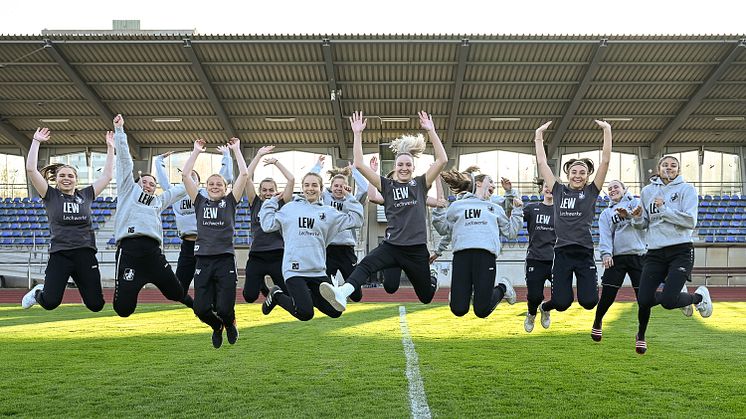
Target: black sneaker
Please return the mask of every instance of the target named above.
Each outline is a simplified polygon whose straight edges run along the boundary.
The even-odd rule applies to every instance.
[[[235,344],[239,336],[239,332],[236,326],[236,322],[234,318],[234,321],[229,325],[225,328],[227,337],[228,343],[232,345]]]
[[[278,304],[275,297],[277,293],[281,293],[283,292],[279,286],[274,285],[270,288],[269,293],[265,299],[264,303],[262,305],[262,313],[267,316],[274,308]]]
[[[222,345],[223,339],[222,334],[224,327],[221,325],[222,326],[218,329],[214,329],[212,335],[212,342],[213,346],[217,349],[221,347]]]

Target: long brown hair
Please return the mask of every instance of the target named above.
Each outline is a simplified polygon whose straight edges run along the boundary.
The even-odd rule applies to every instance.
[[[473,193],[476,186],[476,182],[483,181],[486,175],[482,174],[473,175],[479,172],[479,166],[471,166],[463,171],[459,171],[455,169],[446,170],[441,173],[441,177],[449,186],[453,191],[458,193],[463,192],[471,192]]]
[[[578,159],[571,159],[566,162],[563,166],[563,172],[568,175],[571,168],[576,165],[582,165],[586,167],[588,171],[589,176],[594,173],[594,164],[592,160],[587,158],[582,158]]]
[[[338,168],[340,167],[335,167],[327,171],[329,178],[330,182],[333,182],[336,178],[343,179],[347,184],[350,175],[352,174],[350,167],[346,167]]]
[[[66,164],[60,163],[53,163],[43,167],[40,171],[41,175],[48,181],[56,181],[56,176],[60,169],[64,168],[68,168],[72,170],[75,175],[76,181],[78,176],[77,171],[74,167]]]

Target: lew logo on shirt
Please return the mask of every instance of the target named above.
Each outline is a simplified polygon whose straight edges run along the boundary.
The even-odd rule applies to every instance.
[[[536,217],[536,223],[539,224],[543,224],[547,225],[550,223],[551,217],[552,216],[548,215],[537,214]]]
[[[206,219],[217,219],[218,217],[218,208],[214,208],[207,207],[203,208],[203,218]]]
[[[481,209],[465,209],[464,212],[464,218],[466,219],[479,218],[481,215]]]
[[[180,209],[183,210],[187,210],[192,208],[192,201],[189,199],[183,199],[181,202]]]
[[[79,213],[80,209],[80,205],[78,203],[70,202],[64,202],[63,205],[63,213],[75,213],[75,214]]]
[[[145,205],[150,206],[154,198],[154,196],[146,193],[145,192],[141,192],[140,196],[138,197],[137,201]]]
[[[309,229],[313,229],[315,221],[313,218],[307,217],[299,217],[298,220],[298,227],[301,228]]]
[[[561,202],[560,208],[563,209],[574,209],[575,207],[576,202],[576,198],[563,198]]]
[[[401,187],[403,188],[393,188],[392,192],[393,192],[394,201],[395,200],[400,200],[407,199],[409,195],[409,189],[405,187]]]
[[[332,201],[330,205],[339,211],[342,211],[343,209],[343,204],[342,202]]]

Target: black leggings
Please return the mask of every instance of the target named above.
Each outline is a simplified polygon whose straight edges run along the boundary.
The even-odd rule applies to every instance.
[[[538,306],[544,299],[544,290],[546,281],[551,281],[552,271],[552,260],[547,261],[532,259],[526,259],[525,266],[525,277],[527,289],[527,299],[528,313],[532,315],[536,315]]]
[[[639,323],[638,336],[643,340],[649,321],[652,307],[659,304],[669,310],[686,306],[695,303],[693,295],[681,292],[685,283],[690,280],[691,271],[694,264],[694,249],[692,243],[685,243],[648,251],[645,257],[638,295],[638,319]],[[657,290],[661,283],[665,284],[662,292]]]
[[[329,245],[326,249],[326,273],[332,280],[332,284],[334,276],[335,276],[338,270],[345,281],[347,280],[354,270],[357,262],[357,257],[354,250],[354,246],[342,245]],[[362,293],[360,290],[356,290],[350,295],[350,299],[356,302],[360,301],[362,297]]]
[[[474,312],[477,317],[485,318],[491,314],[504,295],[504,291],[495,286],[496,272],[496,256],[487,250],[479,249],[467,249],[454,252],[453,257],[450,308],[453,314],[457,316],[462,316],[468,313],[472,292],[474,296]]]
[[[396,292],[399,288],[401,280],[402,270],[400,267],[396,267],[392,268],[387,268],[382,270],[383,274],[383,287],[387,293],[392,294]]]
[[[286,279],[287,293],[278,293],[273,296],[276,300],[278,305],[282,307],[292,315],[302,321],[307,321],[312,319],[314,315],[314,307],[318,308],[321,312],[330,317],[335,318],[340,317],[342,313],[333,308],[321,295],[319,291],[319,285],[323,282],[332,283],[328,277],[304,277],[297,276]]]
[[[190,286],[194,277],[197,260],[194,254],[195,241],[187,240],[182,240],[176,271],[176,276],[183,287],[185,296],[183,302],[188,305]]]
[[[138,293],[147,283],[152,283],[160,290],[167,299],[179,302],[184,298],[184,290],[162,252],[158,241],[145,236],[121,239],[119,243],[116,254],[116,281],[113,305],[115,312],[122,317],[128,317],[136,310]]]
[[[278,250],[250,252],[246,264],[246,277],[242,295],[245,301],[250,303],[257,300],[260,291],[266,297],[268,290],[264,282],[265,275],[269,275],[272,279],[275,285],[279,286],[284,292],[288,292],[282,274],[282,264],[284,249],[278,249]]]
[[[544,303],[543,307],[545,311],[551,310],[564,311],[570,307],[574,299],[572,284],[574,274],[576,278],[578,301],[583,308],[590,310],[594,308],[598,302],[598,295],[597,272],[592,248],[590,249],[577,245],[571,245],[555,249],[552,270],[551,300]]]
[[[47,310],[53,310],[61,304],[68,278],[72,278],[76,285],[86,307],[91,311],[96,312],[101,311],[105,304],[102,289],[98,264],[95,254],[96,250],[89,248],[56,251],[50,255],[45,274],[45,281],[43,289],[37,298],[38,304]]]
[[[387,268],[400,267],[411,281],[416,294],[421,302],[426,304],[431,302],[437,287],[437,279],[431,279],[429,265],[429,252],[425,244],[408,246],[393,245],[384,241],[361,261],[351,275],[347,282],[353,285],[356,290],[360,290],[361,286],[366,283],[367,279],[374,273]]]
[[[596,310],[596,314],[594,322],[594,327],[599,328],[606,313],[615,300],[617,294],[623,283],[625,276],[629,275],[631,284],[637,297],[638,293],[644,257],[639,255],[620,255],[612,257],[614,264],[612,267],[605,269],[604,273],[601,278],[602,288],[601,296]]]
[[[230,254],[209,256],[197,256],[196,274],[194,278],[195,284],[195,293],[193,310],[196,316],[217,331],[223,325],[227,326],[233,323],[235,319],[235,307],[237,275],[234,255]]]

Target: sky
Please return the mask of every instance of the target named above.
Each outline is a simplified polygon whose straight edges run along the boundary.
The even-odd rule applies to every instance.
[[[0,35],[40,34],[42,29],[111,29],[111,21],[115,19],[140,19],[142,29],[193,29],[199,34],[530,34],[622,35],[627,34],[658,35],[707,35],[720,34],[731,35],[746,34],[746,1],[738,0],[677,1],[661,0],[594,1],[578,0],[510,0],[479,1],[475,0],[426,1],[374,0],[369,2],[330,0],[320,1],[304,0],[228,1],[224,0],[192,1],[129,0],[124,2],[37,0],[3,2],[0,18]]]

